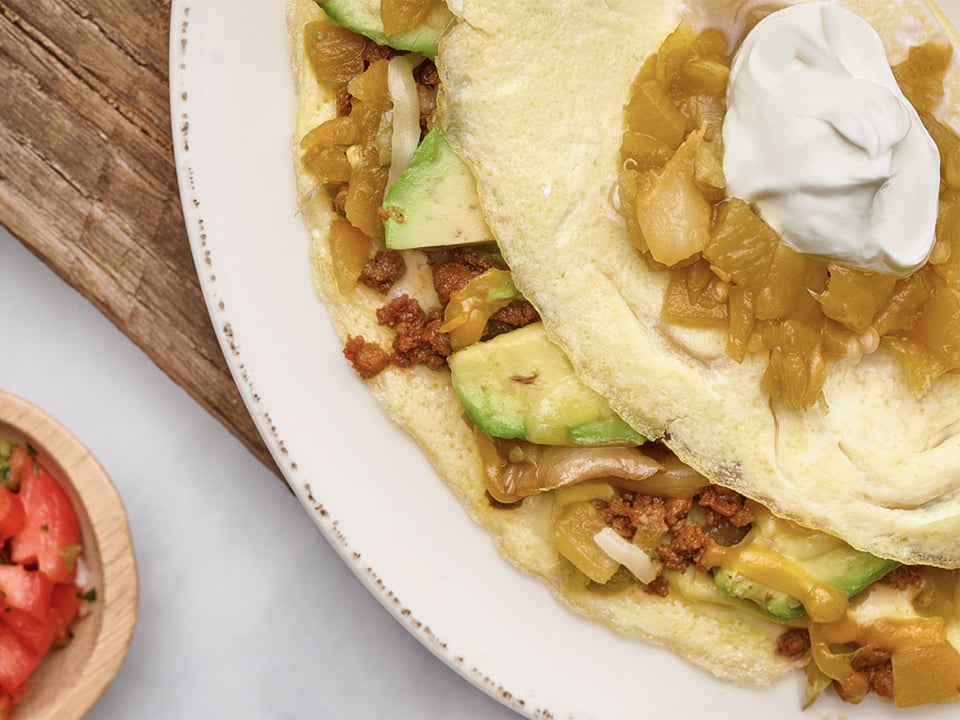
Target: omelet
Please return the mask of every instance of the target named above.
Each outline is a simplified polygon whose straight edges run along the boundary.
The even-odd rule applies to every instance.
[[[794,668],[797,662],[773,652],[784,627],[759,615],[723,605],[704,606],[675,593],[666,599],[641,592],[622,594],[598,592],[568,581],[569,569],[554,547],[552,528],[555,512],[550,495],[527,498],[520,507],[502,510],[487,500],[482,459],[472,430],[464,420],[463,410],[446,371],[420,367],[386,370],[367,382],[370,390],[392,419],[416,438],[440,476],[474,520],[488,531],[499,552],[513,565],[543,580],[572,611],[595,619],[624,634],[666,646],[720,678],[739,683],[770,685]],[[297,161],[295,165],[300,205],[311,239],[311,262],[317,290],[329,309],[331,320],[342,340],[358,335],[389,344],[389,331],[378,324],[376,314],[384,298],[362,286],[345,295],[338,286],[328,239],[329,226],[334,217],[327,194],[317,192],[316,182]],[[335,115],[335,96],[318,82],[302,54],[304,24],[323,15],[313,0],[294,0],[288,6],[288,24],[294,56],[299,100],[293,155],[299,159],[298,141],[312,128]],[[412,266],[394,293],[407,292],[420,297],[429,294],[430,274],[424,267]]]
[[[669,273],[646,260],[631,243],[616,201],[624,111],[637,70],[683,19],[745,12],[750,4],[588,0],[552,4],[549,23],[534,0],[457,0],[450,5],[463,20],[446,36],[438,58],[444,89],[441,118],[451,143],[476,175],[481,203],[518,287],[539,310],[550,338],[564,350],[584,382],[605,397],[621,417],[650,438],[661,438],[678,456],[715,482],[763,503],[778,515],[838,537],[867,553],[908,563],[960,568],[960,374],[946,373],[923,395],[912,389],[901,366],[883,346],[856,363],[840,360],[829,362],[819,400],[800,409],[772,399],[761,388],[766,355],[749,353],[741,362],[727,356],[723,331],[682,327],[662,320],[662,310]],[[893,3],[862,0],[840,3],[871,23],[881,34],[891,65],[905,59],[909,46],[925,43],[952,44],[955,38],[934,6],[918,0]],[[960,128],[960,69],[955,58],[945,76],[946,100],[938,111],[940,121]]]
[[[757,525],[781,526],[761,505],[804,527],[785,526],[805,544],[833,548],[843,542],[802,528],[820,529],[872,554],[909,563],[960,567],[960,552],[951,541],[960,525],[956,472],[960,448],[956,378],[947,375],[922,400],[908,388],[895,361],[880,351],[857,365],[834,364],[824,386],[822,402],[798,411],[780,407],[760,391],[761,358],[729,359],[722,333],[669,326],[660,319],[667,274],[653,269],[630,242],[615,202],[624,106],[639,68],[684,17],[708,24],[744,13],[748,4],[706,2],[698,6],[642,0],[582,0],[551,3],[549,15],[533,0],[451,0],[452,22],[439,44],[436,60],[441,80],[437,122],[475,179],[480,207],[519,290],[536,307],[548,337],[571,363],[577,377],[643,436],[659,439],[706,478],[757,501]],[[676,572],[665,597],[643,591],[638,582],[592,582],[557,549],[556,526],[564,507],[554,492],[534,493],[507,507],[491,500],[480,436],[467,421],[448,368],[389,367],[365,381],[391,418],[417,440],[443,480],[508,561],[545,582],[564,605],[623,634],[663,645],[718,677],[740,684],[770,685],[810,658],[778,654],[775,647],[786,629],[806,623],[778,620],[741,598],[722,594],[706,572]],[[365,286],[343,287],[329,228],[337,219],[329,194],[301,162],[300,140],[337,115],[338,95],[318,80],[304,52],[304,25],[324,17],[314,0],[290,0],[287,17],[300,101],[292,149],[300,208],[310,234],[312,264],[317,290],[343,343],[354,337],[389,346],[392,333],[377,320],[385,296]],[[911,43],[946,36],[940,17],[925,5],[908,2],[911,20],[907,25],[881,2],[860,2],[853,8],[884,30],[893,60]],[[427,306],[437,300],[426,253],[406,250],[407,272],[389,291],[390,298],[407,293]],[[957,659],[941,623],[935,645]],[[873,643],[871,629],[853,639]],[[869,597],[856,607],[874,613]]]

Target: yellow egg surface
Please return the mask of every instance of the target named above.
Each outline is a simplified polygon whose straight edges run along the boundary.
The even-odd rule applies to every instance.
[[[614,409],[640,432],[665,441],[681,458],[712,479],[766,505],[784,517],[840,537],[863,551],[904,562],[960,568],[960,376],[948,373],[921,397],[911,390],[898,363],[882,348],[855,364],[843,361],[829,363],[820,401],[799,410],[770,399],[760,388],[765,359],[754,354],[737,363],[725,353],[725,335],[719,331],[677,327],[660,318],[668,273],[647,262],[632,246],[614,203],[625,105],[637,70],[684,17],[700,24],[745,12],[751,3],[574,0],[550,3],[549,20],[537,0],[455,0],[450,8],[463,19],[444,39],[437,58],[444,89],[441,118],[450,141],[475,173],[482,207],[521,292],[538,308],[551,338],[566,352],[583,381],[609,400]],[[936,8],[923,0],[840,2],[871,23],[882,36],[891,65],[905,58],[909,45],[955,40]],[[960,128],[960,69],[955,58],[946,78],[946,100],[939,119]]]

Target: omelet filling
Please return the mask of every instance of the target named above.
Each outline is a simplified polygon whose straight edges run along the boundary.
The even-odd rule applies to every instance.
[[[777,618],[785,627],[774,652],[805,661],[808,683],[805,707],[831,684],[842,699],[858,704],[870,690],[905,707],[960,698],[960,654],[953,643],[960,637],[960,572],[919,566],[902,566],[857,552],[839,540],[774,517],[764,507],[711,483],[655,443],[638,448],[585,448],[547,449],[516,441],[481,438],[488,490],[492,497],[514,509],[530,495],[550,494],[553,538],[558,552],[570,564],[566,583],[601,593],[644,593],[665,597],[674,592],[692,601],[735,607],[741,612]],[[825,577],[838,567],[858,568],[858,583],[845,588]],[[566,469],[557,468],[553,453],[565,454]]]

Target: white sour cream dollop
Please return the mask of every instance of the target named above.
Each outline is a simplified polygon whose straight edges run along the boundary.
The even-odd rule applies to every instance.
[[[755,205],[763,218],[797,251],[865,270],[905,277],[924,264],[933,246],[938,207],[940,160],[937,148],[894,79],[881,38],[865,20],[831,3],[808,3],[789,7],[764,18],[745,38],[732,65],[723,130],[725,174],[729,193]]]

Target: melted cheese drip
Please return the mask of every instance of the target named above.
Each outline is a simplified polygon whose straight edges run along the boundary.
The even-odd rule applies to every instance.
[[[759,542],[753,541],[736,547],[712,546],[706,550],[700,562],[711,567],[722,567],[788,593],[802,602],[810,619],[811,658],[821,672],[838,683],[845,699],[857,703],[869,692],[870,686],[866,676],[855,669],[853,664],[858,653],[865,649],[887,650],[891,653],[895,676],[894,698],[898,705],[905,706],[956,699],[959,692],[955,681],[960,681],[960,656],[948,639],[948,619],[938,614],[919,614],[913,604],[914,596],[906,595],[895,588],[875,585],[851,605],[839,588],[815,579],[798,564]],[[955,615],[956,601],[960,596],[960,583],[955,580],[950,604],[945,596],[940,598],[939,609]],[[925,663],[932,665],[929,672],[924,672]],[[930,673],[936,675],[936,679],[926,678]],[[934,591],[942,594],[946,587]],[[857,650],[839,650],[852,647]]]
[[[804,606],[810,618],[815,622],[830,622],[842,618],[849,603],[844,593],[836,587],[816,579],[799,565],[774,550],[759,543],[752,542],[736,547],[711,546],[704,554],[702,562],[711,567],[719,566],[780,590],[798,599]]]

